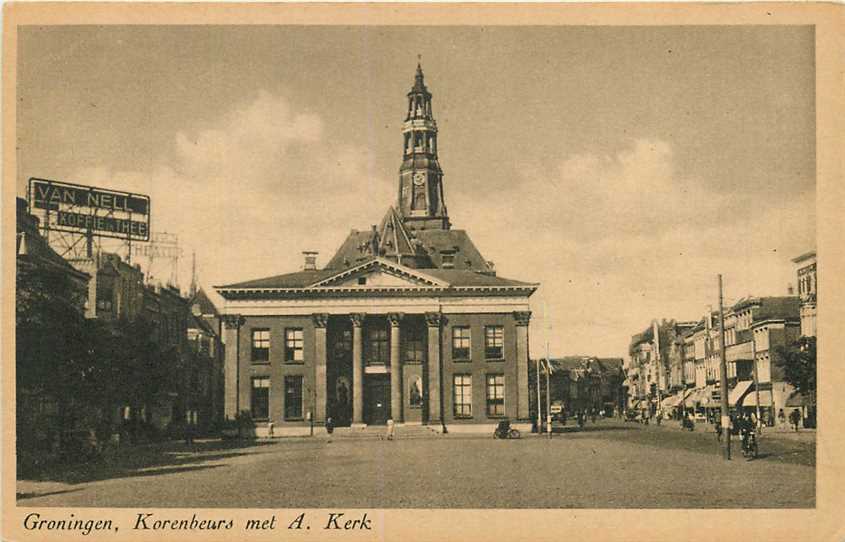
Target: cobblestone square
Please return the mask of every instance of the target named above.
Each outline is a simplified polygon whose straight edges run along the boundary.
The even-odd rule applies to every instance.
[[[121,459],[113,468],[66,474],[65,481],[18,481],[19,506],[306,508],[573,508],[806,508],[815,506],[815,433],[792,435],[763,435],[759,460],[743,460],[735,442],[733,461],[723,461],[713,434],[680,432],[675,426],[653,427],[604,419],[579,431],[553,435],[552,439],[531,434],[519,440],[495,440],[486,435],[416,435],[404,439],[401,427],[396,441],[380,440],[375,432],[352,436],[287,438],[249,443],[210,441],[198,443],[194,452],[179,444],[153,447]]]

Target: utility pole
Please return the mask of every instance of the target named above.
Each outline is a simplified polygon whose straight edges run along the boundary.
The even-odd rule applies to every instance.
[[[751,336],[752,338],[751,343],[753,376],[755,389],[756,409],[757,429],[761,431],[762,427],[759,382],[756,352],[756,345],[753,330]]]
[[[723,290],[722,279],[722,275],[718,274],[719,304],[719,336],[720,358],[720,394],[721,412],[720,412],[723,437],[723,457],[727,460],[731,460],[730,433],[730,419],[728,407],[728,391],[727,376],[726,353],[724,330]]]
[[[546,427],[549,438],[551,438],[552,434],[551,420],[550,401],[550,371],[551,373],[550,359],[547,357],[546,360]],[[548,342],[547,344],[547,356],[548,356]]]
[[[543,305],[544,319],[544,323],[546,350],[546,427],[549,438],[552,436],[550,404],[550,395],[551,391],[550,384],[550,374],[551,370],[550,359],[550,348],[548,336],[549,327],[546,308],[545,299]]]

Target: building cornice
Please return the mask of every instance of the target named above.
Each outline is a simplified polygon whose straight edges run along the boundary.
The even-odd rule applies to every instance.
[[[332,298],[391,297],[457,297],[486,295],[491,297],[516,295],[529,296],[535,292],[537,287],[533,285],[529,287],[503,286],[430,287],[387,286],[369,287],[354,286],[346,287],[300,288],[245,288],[223,289],[218,290],[221,296],[228,300],[249,300]]]

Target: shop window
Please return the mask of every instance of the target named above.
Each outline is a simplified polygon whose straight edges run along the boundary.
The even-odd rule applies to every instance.
[[[251,413],[253,418],[258,420],[269,419],[269,399],[270,377],[253,377],[252,382]]]
[[[455,374],[453,382],[454,391],[453,402],[453,410],[455,418],[467,418],[472,417],[472,377],[468,374]]]
[[[299,375],[288,376],[284,377],[285,395],[285,420],[298,420],[303,418],[303,377]]]
[[[303,330],[300,328],[285,328],[285,361],[292,363],[301,363],[303,360],[303,346],[304,342],[303,337]]]
[[[269,361],[270,337],[270,333],[269,329],[252,329],[252,347],[251,358],[253,362],[265,362]]]
[[[504,375],[500,374],[492,374],[486,376],[486,397],[487,413],[488,417],[501,417],[505,415],[504,404],[504,396],[505,384]]]

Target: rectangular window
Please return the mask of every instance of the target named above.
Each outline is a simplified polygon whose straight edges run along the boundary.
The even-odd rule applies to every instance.
[[[388,338],[388,333],[385,328],[377,327],[369,328],[368,334],[367,349],[367,364],[382,365],[387,363],[389,359]]]
[[[414,327],[410,327],[403,330],[404,335],[402,341],[404,352],[404,359],[405,363],[421,363],[425,360],[424,353],[424,344],[422,336],[422,331],[418,328]]]
[[[467,418],[472,416],[472,376],[468,374],[456,374],[454,377],[454,398],[453,402],[454,410],[454,416]]]
[[[503,326],[485,326],[485,355],[486,359],[503,359]]]
[[[285,328],[285,361],[298,363],[303,361],[303,330],[300,328]]]
[[[491,374],[486,376],[486,393],[487,415],[490,417],[501,417],[505,415],[504,404],[504,388],[505,384],[504,375],[500,374]]]
[[[303,418],[303,377],[298,375],[293,376],[285,376],[284,380],[285,392],[285,420],[298,420]]]
[[[457,326],[452,328],[452,359],[467,361],[470,359],[470,345],[471,341],[470,328],[466,326]]]
[[[270,337],[270,333],[269,329],[252,329],[252,362],[265,362],[269,361]]]
[[[442,260],[442,268],[454,268],[455,253],[448,253],[444,252],[441,256]]]
[[[251,414],[254,419],[269,419],[269,399],[270,377],[253,377],[252,382]]]

